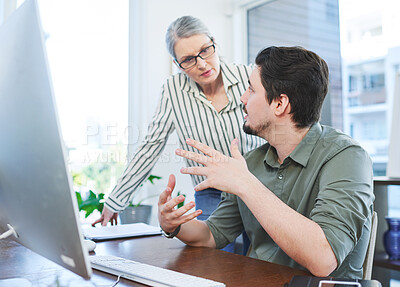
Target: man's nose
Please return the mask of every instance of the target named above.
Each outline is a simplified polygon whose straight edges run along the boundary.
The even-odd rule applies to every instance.
[[[240,101],[244,104],[248,103],[247,102],[247,98],[248,90],[247,88],[246,90],[240,98]]]

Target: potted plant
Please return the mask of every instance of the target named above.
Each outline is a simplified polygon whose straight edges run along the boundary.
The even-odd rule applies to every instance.
[[[128,207],[119,214],[122,224],[130,223],[141,222],[149,223],[150,219],[152,206],[150,205],[143,205],[142,203],[146,200],[150,198],[158,196],[158,194],[154,194],[156,195],[151,195],[142,199],[138,202],[134,204],[132,200]],[[100,193],[96,194],[91,190],[89,190],[89,195],[84,201],[82,198],[82,194],[76,190],[76,194],[78,205],[79,211],[85,210],[85,219],[97,209],[101,214],[104,206],[104,193]],[[154,184],[154,180],[158,180],[162,178],[154,175],[150,175],[145,182],[149,181],[152,184]],[[143,182],[142,184],[139,186],[143,186]]]
[[[141,199],[138,203],[134,203],[135,199],[135,195],[132,199],[130,203],[124,210],[119,213],[120,221],[123,224],[134,223],[141,222],[149,224],[151,217],[152,205],[143,204],[143,202],[151,198],[159,196],[159,194],[154,194]],[[154,184],[154,180],[158,180],[162,178],[154,175],[150,175],[145,182],[149,181],[152,184]],[[143,182],[142,184],[139,186],[143,186]]]
[[[143,202],[151,198],[159,196],[159,194],[153,194],[142,199],[136,203],[134,203],[135,195],[128,206],[124,210],[119,213],[120,221],[123,224],[142,222],[149,224],[152,210],[152,205],[143,204]],[[89,195],[84,201],[80,192],[76,192],[76,195],[78,203],[79,211],[84,210],[85,212],[85,218],[87,218],[93,211],[97,210],[101,213],[103,209],[104,205],[104,193],[95,194],[91,189],[89,191]],[[154,180],[159,180],[162,178],[154,175],[150,175],[145,182],[149,181],[152,184],[154,184]],[[184,201],[178,205],[178,208],[184,205]],[[178,190],[177,197],[181,194]],[[143,186],[143,182],[140,186]]]

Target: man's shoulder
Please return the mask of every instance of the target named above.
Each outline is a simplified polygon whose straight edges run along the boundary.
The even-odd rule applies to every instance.
[[[367,154],[367,153],[360,144],[360,143],[348,135],[341,131],[332,127],[326,126],[322,126],[322,133],[320,138],[317,142],[315,149],[316,151],[318,150],[326,154],[327,158],[331,157],[340,152],[351,147],[364,153]]]
[[[360,146],[361,147],[359,143],[354,139],[348,135],[341,131],[332,127],[328,126],[322,125],[322,132],[320,140],[317,142],[320,144],[337,146],[338,147]]]

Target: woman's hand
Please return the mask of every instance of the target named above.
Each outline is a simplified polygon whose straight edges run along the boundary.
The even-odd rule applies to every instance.
[[[195,207],[195,203],[192,201],[177,209],[174,208],[180,203],[184,202],[185,198],[183,195],[174,198],[173,199],[171,195],[175,186],[175,175],[170,175],[167,187],[161,194],[159,198],[158,207],[158,217],[161,228],[166,232],[170,233],[174,231],[178,226],[189,221],[193,219],[202,213],[202,211],[198,210],[190,214],[186,214],[189,210]]]
[[[118,219],[118,214],[116,211],[115,213],[110,210],[105,206],[104,207],[100,218],[93,222],[92,225],[94,228],[97,223],[101,223],[102,226],[106,226],[107,225],[109,221],[111,221],[111,225],[117,225]]]

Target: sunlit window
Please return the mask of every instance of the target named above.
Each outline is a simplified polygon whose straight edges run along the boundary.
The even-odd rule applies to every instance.
[[[81,192],[83,196],[87,196],[88,191],[92,190],[96,193],[108,193],[114,186],[126,163],[128,82],[128,22],[129,12],[127,0],[114,1],[108,0],[74,0],[70,1],[48,0],[38,0],[46,41],[46,46],[63,135],[69,155],[69,165],[74,181],[75,190]]]

